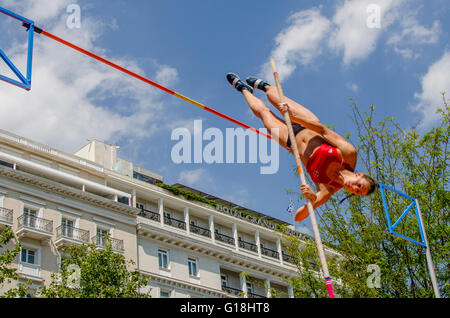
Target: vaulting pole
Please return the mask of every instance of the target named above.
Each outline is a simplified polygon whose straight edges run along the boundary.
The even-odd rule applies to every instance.
[[[323,246],[318,227],[317,222],[312,204],[309,199],[306,199],[307,206],[311,220],[313,230],[316,244],[320,260],[322,267],[323,274],[325,279],[329,298],[335,298],[324,251]],[[302,163],[300,158],[297,143],[294,141],[296,140],[288,110],[283,113],[288,130],[293,152],[296,162],[301,182],[301,184],[307,184],[303,170]],[[274,76],[275,82],[277,87],[281,105],[289,106],[285,102],[285,100],[281,84],[277,70],[273,59],[271,59],[271,64]]]

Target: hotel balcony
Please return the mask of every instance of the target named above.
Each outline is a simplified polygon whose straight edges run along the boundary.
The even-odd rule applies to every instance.
[[[192,224],[190,224],[190,232],[199,235],[204,236],[210,238],[211,238],[211,231],[208,229]]]
[[[239,247],[253,252],[258,253],[258,250],[257,245],[240,239],[238,240],[239,246]]]
[[[164,224],[177,228],[184,230],[186,230],[186,223],[183,221],[173,218],[168,215],[165,215],[164,218]]]
[[[283,251],[282,254],[283,261],[291,264],[295,264],[294,258],[289,254],[288,253]]]
[[[252,292],[248,292],[247,295],[248,298],[267,298],[267,296],[258,294]]]
[[[89,231],[88,231],[73,227],[61,225],[56,230],[56,239],[55,243],[57,247],[69,247],[74,244],[76,245],[89,244]]]
[[[18,228],[16,234],[19,238],[23,238],[23,237],[35,239],[42,241],[50,240],[53,235],[53,221],[40,218],[33,216],[25,215],[21,215],[18,219]]]
[[[237,297],[242,297],[243,295],[243,291],[240,289],[235,288],[224,285],[222,285],[222,291],[226,292],[229,295]]]
[[[97,235],[93,237],[92,238],[92,243],[96,244],[99,248],[105,248],[109,241],[111,244],[112,250],[116,252],[123,252],[124,250],[124,244],[123,240],[120,240],[109,237],[101,236],[102,235]]]
[[[270,258],[279,259],[279,252],[265,247],[261,246],[261,253],[262,255],[270,257]]]
[[[159,213],[148,210],[142,208],[138,215],[145,218],[158,222],[160,222],[160,217]]]
[[[235,246],[235,239],[233,237],[223,234],[216,232],[215,233],[215,240],[221,242],[231,245]]]
[[[4,226],[12,226],[13,224],[13,210],[4,208],[0,208],[0,229]]]

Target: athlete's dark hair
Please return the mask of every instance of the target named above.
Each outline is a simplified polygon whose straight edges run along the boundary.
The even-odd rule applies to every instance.
[[[364,173],[363,178],[365,178],[368,183],[369,181],[369,189],[366,195],[366,196],[370,195],[375,192],[375,191],[379,186],[377,182],[371,177]],[[340,201],[339,204],[343,203],[343,202],[351,197],[352,197],[356,194],[350,194]]]

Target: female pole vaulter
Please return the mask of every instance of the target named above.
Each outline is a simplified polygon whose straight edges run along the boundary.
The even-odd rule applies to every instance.
[[[311,201],[314,209],[326,203],[332,195],[344,187],[353,194],[347,197],[355,195],[365,196],[374,192],[378,185],[372,178],[363,173],[354,173],[357,160],[357,152],[354,146],[348,142],[342,137],[325,126],[320,121],[310,110],[286,97],[286,106],[280,104],[277,88],[260,79],[253,77],[248,77],[245,84],[235,73],[228,73],[226,77],[230,84],[242,93],[253,113],[262,120],[264,125],[273,136],[278,137],[278,141],[283,147],[291,148],[291,141],[288,135],[288,129],[284,121],[276,116],[260,99],[253,95],[254,89],[259,89],[265,92],[269,102],[283,114],[285,110],[283,107],[287,107],[290,114],[299,151],[300,157],[308,173],[318,189],[316,194],[308,185],[301,185],[302,194]],[[296,211],[295,221],[300,222],[309,216],[308,207],[305,205]]]

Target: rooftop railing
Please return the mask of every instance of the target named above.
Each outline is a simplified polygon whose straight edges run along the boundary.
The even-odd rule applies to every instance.
[[[198,226],[194,224],[190,224],[190,232],[196,234],[207,237],[211,238],[211,231],[208,229]]]
[[[257,245],[240,239],[238,241],[240,247],[247,250],[258,253]]]
[[[165,215],[164,218],[164,224],[174,227],[184,230],[186,230],[186,223],[183,221],[173,218],[168,215]]]
[[[265,247],[261,246],[261,254],[269,257],[279,259],[279,252]]]
[[[215,235],[215,240],[218,241],[223,242],[230,245],[235,245],[235,239],[233,237],[223,234],[216,232]]]
[[[160,217],[159,213],[144,209],[141,209],[141,210],[138,215],[151,220],[158,222],[160,222]]]

